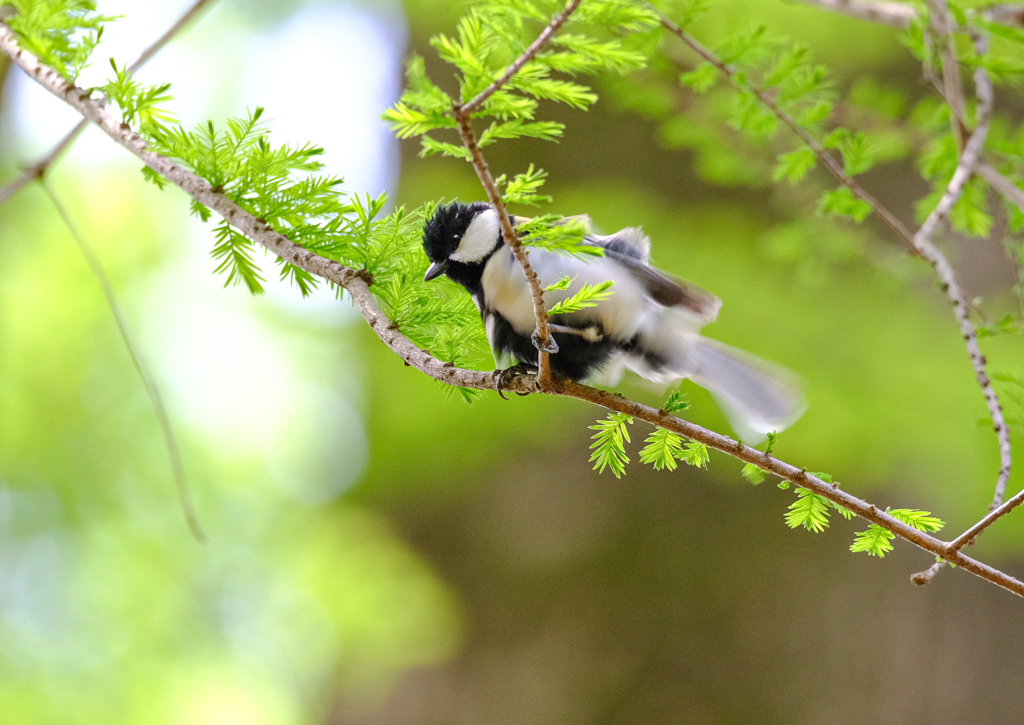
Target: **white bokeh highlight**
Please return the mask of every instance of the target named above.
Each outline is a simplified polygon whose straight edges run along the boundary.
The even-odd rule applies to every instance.
[[[261,250],[256,252],[267,281],[267,295],[261,301],[222,287],[223,278],[213,276],[211,225],[185,218],[185,200],[170,190],[179,213],[167,222],[180,225],[181,251],[129,297],[142,307],[132,312],[145,357],[153,364],[174,418],[215,445],[264,460],[270,480],[287,496],[310,505],[328,501],[357,480],[366,465],[368,445],[361,414],[358,358],[350,354],[334,379],[325,382],[322,369],[309,369],[280,319],[321,326],[332,336],[341,335],[359,316],[325,289],[304,300],[296,289],[278,281],[278,267]],[[378,114],[399,97],[406,30],[403,11],[397,2],[321,4],[314,1],[299,7],[278,26],[245,16],[247,4],[221,0],[138,73],[143,83],[171,82],[175,100],[168,106],[187,128],[211,118],[221,126],[226,116],[241,116],[257,105],[265,107],[273,144],[312,142],[324,148],[325,173],[344,177],[346,192],[378,194],[394,187],[398,172],[397,144]],[[129,63],[192,4],[187,1],[100,0],[99,11],[124,17],[107,27],[91,67],[78,78],[81,85],[100,85],[112,74],[107,59],[114,56],[121,65]],[[18,72],[7,86],[14,157],[28,163],[44,152],[79,120],[77,114]],[[139,164],[95,129],[89,129],[62,163],[66,169],[135,170]],[[309,456],[319,456],[318,465],[309,467]],[[335,336],[324,344],[336,350]]]

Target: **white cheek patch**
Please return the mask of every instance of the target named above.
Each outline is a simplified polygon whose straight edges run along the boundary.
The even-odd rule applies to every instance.
[[[477,262],[485,258],[494,248],[499,238],[499,222],[497,212],[493,209],[488,209],[475,216],[465,232],[457,249],[450,255],[450,259],[457,262],[468,263]]]

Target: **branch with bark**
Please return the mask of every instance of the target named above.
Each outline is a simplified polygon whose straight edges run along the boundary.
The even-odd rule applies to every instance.
[[[559,348],[552,337],[543,298],[543,291],[539,278],[530,264],[527,251],[523,246],[478,143],[472,124],[472,116],[493,94],[504,86],[528,63],[547,46],[581,4],[582,0],[570,0],[563,11],[554,17],[540,34],[514,62],[491,84],[468,102],[454,105],[452,112],[455,118],[463,145],[469,151],[472,164],[491,204],[497,212],[504,242],[511,250],[522,270],[530,289],[536,328],[533,341],[538,351],[538,381],[541,389],[549,389],[553,386],[549,355],[557,352]]]
[[[184,191],[188,196],[221,215],[227,222],[272,253],[306,271],[343,288],[376,335],[405,362],[433,378],[452,385],[485,390],[495,390],[497,381],[493,373],[462,369],[438,359],[413,344],[383,314],[370,291],[372,280],[365,271],[352,269],[302,248],[244,209],[207,182],[170,159],[148,151],[143,137],[128,125],[120,122],[104,106],[103,101],[73,84],[18,46],[13,33],[6,25],[0,24],[0,51],[11,57],[31,78],[71,106],[110,137],[144,162],[149,168]],[[1024,582],[970,557],[950,544],[923,532],[811,473],[725,436],[696,425],[671,414],[601,390],[556,378],[543,391],[534,376],[517,376],[508,381],[506,389],[526,393],[542,392],[573,398],[639,419],[699,442],[817,494],[918,547],[1024,598]]]
[[[90,122],[84,118],[42,157],[25,168],[20,175],[0,188],[0,206],[32,181],[43,178],[48,170],[75,142]],[[128,68],[128,74],[134,74],[176,37],[214,0],[196,0],[185,13],[156,40],[146,48]]]
[[[913,4],[900,2],[863,0],[800,0],[805,4],[870,22],[878,23],[905,30],[918,16],[918,11]],[[1024,4],[993,4],[981,10],[981,16],[987,20],[1013,27],[1024,27]]]
[[[950,13],[945,0],[928,0],[929,24],[938,47],[942,70],[942,80],[931,80],[951,110],[951,121],[961,153],[959,162],[945,194],[914,236],[913,247],[935,270],[951,303],[979,385],[982,389],[999,443],[1000,467],[992,503],[987,515],[951,542],[950,550],[959,551],[1000,518],[1024,502],[1024,491],[1004,502],[1006,488],[1012,465],[1010,433],[1001,405],[986,371],[986,360],[979,349],[976,330],[970,318],[970,308],[949,262],[931,241],[941,222],[946,219],[972,175],[976,174],[987,181],[1000,194],[1024,212],[1024,193],[1011,181],[981,159],[991,120],[994,101],[992,82],[983,65],[979,64],[973,77],[977,100],[975,129],[971,132],[967,128],[963,82],[955,49],[955,33],[962,30]],[[821,8],[904,29],[919,16],[914,6],[895,3],[876,3],[859,0],[804,0]],[[979,13],[987,21],[1014,26],[1024,26],[1024,4],[992,5]],[[941,562],[911,577],[915,584],[927,584],[943,566]],[[977,55],[984,55],[988,48],[987,39],[976,30],[969,29]]]

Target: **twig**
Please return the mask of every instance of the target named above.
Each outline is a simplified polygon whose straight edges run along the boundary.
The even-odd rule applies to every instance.
[[[72,129],[46,154],[34,163],[24,169],[20,175],[0,189],[0,206],[30,182],[43,177],[47,171],[77,139],[90,122],[84,119]],[[141,54],[128,68],[128,73],[133,74],[137,71],[159,52],[193,20],[212,0],[196,0],[190,8],[162,35],[148,47]]]
[[[52,189],[44,180],[40,179],[41,185],[89,266],[93,275],[97,280],[115,321],[120,334],[156,413],[171,464],[180,502],[187,522],[195,538],[201,542],[206,542],[206,537],[200,525],[185,475],[180,453],[170,420],[157,384],[151,375],[131,332],[114,293],[113,287],[98,255],[72,221],[69,214]]]
[[[955,272],[945,256],[931,240],[941,220],[947,217],[977,165],[988,131],[993,102],[992,84],[986,71],[981,66],[975,71],[974,78],[978,98],[977,125],[965,147],[957,168],[943,197],[917,233],[911,234],[901,222],[853,179],[845,174],[842,165],[765,92],[748,88],[736,79],[736,71],[675,23],[663,16],[662,25],[708,62],[712,64],[738,87],[751,92],[805,143],[834,177],[870,206],[900,237],[916,255],[921,257],[932,267],[942,284],[942,289],[952,306],[978,383],[986,402],[1000,448],[1000,467],[996,485],[997,501],[1001,502],[1012,461],[1009,432],[1000,403],[986,371],[987,361],[980,351],[974,326],[970,319],[970,307],[962,292]],[[984,43],[979,35],[975,43]]]
[[[501,226],[504,242],[511,250],[523,271],[531,292],[531,298],[536,325],[534,343],[538,350],[538,378],[542,388],[550,388],[552,381],[549,354],[558,350],[551,335],[544,306],[543,291],[538,275],[529,263],[528,252],[523,246],[515,230],[492,175],[476,140],[468,114],[457,107],[452,110],[458,123],[460,135],[464,146],[470,151],[473,166],[486,192],[490,202],[497,212]]]
[[[931,582],[936,575],[947,563],[944,561],[938,561],[933,564],[926,570],[917,573],[911,576],[912,583],[918,586],[924,586]]]
[[[983,162],[976,165],[975,172],[991,185],[1000,194],[1024,212],[1024,192],[1010,180],[989,164]]]
[[[471,122],[472,113],[512,78],[548,44],[581,4],[582,0],[570,0],[563,11],[553,18],[541,33],[505,71],[502,75],[474,98],[467,102],[453,107],[453,114],[457,122],[462,143],[470,153],[473,166],[487,194],[488,198],[498,215],[505,244],[509,247],[523,271],[531,292],[531,298],[536,324],[533,340],[538,352],[538,379],[542,390],[552,386],[552,376],[550,366],[550,354],[557,353],[558,347],[551,335],[543,298],[543,291],[539,278],[529,262],[527,251],[519,238],[477,141]]]
[[[492,95],[509,81],[513,77],[545,47],[550,43],[554,36],[581,4],[582,0],[570,0],[564,10],[556,16],[552,20],[541,33],[526,49],[505,71],[500,77],[471,100],[461,105],[460,110],[467,114],[473,114]]]
[[[806,4],[815,6],[825,10],[841,13],[858,19],[887,25],[905,30],[917,17],[917,12],[913,4],[887,1],[873,2],[869,0],[801,0]],[[1017,27],[1024,27],[1024,4],[1011,4],[991,5],[980,12],[984,19],[1000,24]]]
[[[976,113],[977,121],[975,129],[966,143],[958,165],[943,197],[915,235],[916,244],[922,249],[940,278],[947,287],[947,295],[951,300],[979,385],[982,389],[999,442],[1000,452],[1000,467],[992,506],[997,507],[1002,503],[1012,464],[1010,433],[999,401],[986,371],[986,361],[979,348],[976,332],[970,318],[970,311],[950,264],[931,242],[931,238],[942,219],[946,218],[961,195],[964,187],[976,168],[987,136],[994,101],[992,83],[986,70],[980,64],[973,75],[978,102]],[[980,55],[987,50],[985,39],[975,34],[973,39]]]
[[[1010,180],[989,164],[982,162],[977,165],[975,172],[989,183],[994,190],[1024,213],[1024,192]],[[1003,241],[1004,250],[1014,272],[1015,280],[1013,288],[1022,317],[1024,317],[1024,270],[1020,253],[1015,245],[1020,245],[1019,237],[1006,234]]]
[[[991,78],[980,64],[974,74],[975,91],[978,99],[976,128],[965,145],[957,138],[962,148],[961,158],[946,193],[917,234],[930,237],[942,218],[946,218],[960,196],[964,185],[975,172],[992,183],[994,187],[1016,204],[1024,200],[1024,194],[1010,181],[986,164],[981,163],[980,158],[992,113],[994,100]],[[1009,428],[1006,423],[1001,406],[985,370],[985,358],[981,355],[973,325],[970,321],[970,309],[962,294],[950,295],[979,384],[983,390],[1000,446],[1000,468],[992,503],[989,508],[990,515],[1002,505],[1012,465],[1012,453]],[[958,70],[952,74],[946,74],[946,67],[957,67],[957,60],[950,35],[956,27],[944,0],[931,0],[934,29],[947,35],[942,36],[944,84],[937,89],[954,111],[952,120],[954,131],[963,132],[966,128],[962,82]],[[988,50],[988,40],[976,30],[969,29],[977,54],[982,57]],[[957,548],[971,541],[973,537],[969,537],[957,544]],[[956,297],[965,302],[963,307],[957,306]],[[939,262],[948,268],[948,263],[944,259]]]
[[[297,245],[242,208],[223,193],[214,190],[208,182],[169,159],[147,150],[143,137],[109,113],[100,101],[67,81],[54,70],[41,65],[36,57],[18,47],[11,30],[0,22],[0,51],[10,55],[34,80],[71,105],[113,139],[198,202],[217,212],[239,231],[288,262],[345,289],[377,337],[409,365],[442,382],[468,388],[496,390],[494,373],[457,368],[428,354],[402,335],[380,310],[370,290],[367,274],[324,258]],[[737,441],[658,410],[607,392],[556,378],[549,393],[579,399],[633,417],[691,438],[741,461],[751,463],[798,486],[813,491],[911,543],[1017,595],[1024,598],[1024,583],[959,551],[949,551],[947,543],[918,530],[822,479]],[[517,376],[505,383],[504,389],[527,393],[542,392],[533,376]]]
[[[1024,489],[1016,495],[994,508],[990,513],[951,542],[948,549],[954,552],[971,543],[982,532],[998,520],[1017,507],[1024,503]]]
[[[906,244],[910,252],[919,256],[923,256],[914,246],[914,235],[899,219],[868,192],[854,179],[846,174],[841,163],[834,157],[790,115],[780,108],[773,98],[765,91],[749,88],[738,80],[736,70],[724,62],[695,38],[668,17],[661,15],[661,25],[675,35],[695,53],[714,66],[738,88],[749,91],[811,149],[818,159],[835,178],[857,196],[870,205],[876,213]]]
[[[952,110],[951,121],[958,149],[963,151],[965,140],[969,134],[966,123],[966,107],[962,79],[956,54],[955,41],[951,35],[957,22],[950,16],[946,0],[928,0],[930,11],[929,15],[930,25],[938,40],[939,56],[941,60],[942,78],[941,93]]]
[[[839,13],[859,19],[883,24],[902,29],[906,29],[916,17],[916,11],[912,5],[899,2],[872,2],[868,0],[802,0],[807,4],[813,5],[823,9]]]

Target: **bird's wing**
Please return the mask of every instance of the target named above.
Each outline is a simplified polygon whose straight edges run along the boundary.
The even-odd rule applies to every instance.
[[[722,302],[714,295],[693,284],[671,277],[649,265],[650,240],[639,228],[628,228],[609,236],[588,235],[585,241],[603,249],[606,257],[620,263],[657,303],[667,307],[677,307],[687,309],[698,315],[705,324],[715,320]]]
[[[651,239],[638,227],[629,227],[610,235],[586,234],[583,243],[603,248],[606,257],[620,263],[657,303],[666,307],[677,307],[693,311],[705,325],[716,319],[722,301],[714,295],[693,284],[671,277],[649,265]],[[576,215],[565,220],[581,220],[587,230],[594,228],[588,215]],[[516,225],[530,222],[529,218],[515,216],[513,221]]]

